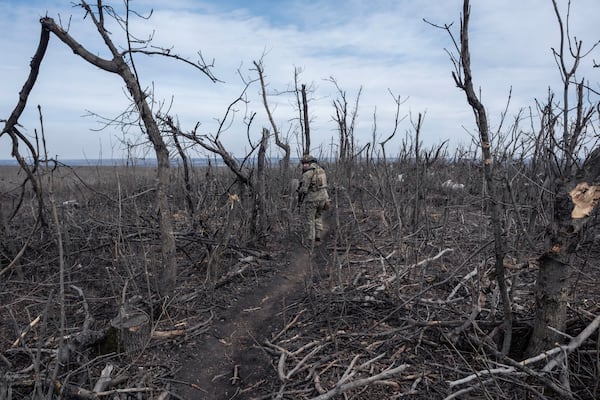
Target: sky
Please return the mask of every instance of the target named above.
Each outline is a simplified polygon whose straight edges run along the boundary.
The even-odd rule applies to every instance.
[[[343,91],[350,111],[356,108],[355,137],[357,149],[373,141],[380,143],[394,132],[398,99],[399,120],[394,138],[386,144],[386,155],[398,153],[403,143],[414,139],[417,116],[424,116],[419,136],[424,148],[434,148],[445,142],[450,150],[471,146],[477,134],[473,113],[452,78],[453,65],[447,52],[455,52],[449,33],[426,22],[449,26],[457,39],[463,0],[252,0],[130,0],[130,8],[146,19],[131,15],[130,30],[139,39],[153,39],[149,48],[169,48],[171,53],[196,62],[201,54],[219,80],[216,84],[191,66],[163,57],[137,54],[134,59],[142,86],[152,95],[154,110],[170,111],[183,131],[215,136],[229,106],[244,92],[246,101],[234,104],[233,119],[229,119],[219,137],[229,153],[242,158],[259,138],[263,127],[271,128],[260,96],[261,88],[255,81],[244,91],[247,82],[258,79],[253,61],[263,62],[269,104],[278,129],[290,144],[294,155],[300,154],[296,100],[290,92],[295,80],[310,87],[309,100],[313,155],[334,155],[339,141],[333,104]],[[140,157],[154,158],[137,126],[107,126],[106,121],[116,119],[131,107],[122,78],[89,65],[56,38],[52,37],[35,86],[20,120],[21,130],[33,140],[43,129],[48,156],[59,160]],[[504,111],[509,121],[522,109],[535,108],[536,100],[546,100],[549,89],[560,93],[562,81],[551,49],[560,46],[559,28],[551,0],[472,0],[470,42],[474,83],[487,110],[492,133],[499,129]],[[90,52],[108,58],[108,51],[88,16],[70,0],[0,0],[0,121],[8,117],[16,105],[40,37],[40,17],[51,16]],[[599,39],[600,4],[597,0],[571,0],[569,35],[582,41],[587,50]],[[600,49],[596,48],[582,61],[578,78],[587,80],[592,88],[600,92],[600,68],[592,68],[594,61],[600,62]],[[126,46],[123,31],[111,20],[108,26],[113,40],[121,49]],[[10,159],[11,144],[6,136],[0,138],[0,159]],[[103,4],[122,10],[124,1],[103,0]],[[203,157],[208,153],[198,148],[189,148],[190,157]],[[567,0],[558,0],[561,13],[566,18]],[[281,154],[273,144],[268,155],[276,157]],[[249,128],[245,122],[255,113]]]

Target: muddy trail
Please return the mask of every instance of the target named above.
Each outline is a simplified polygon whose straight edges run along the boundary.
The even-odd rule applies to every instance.
[[[298,243],[288,242],[277,272],[265,282],[247,291],[232,302],[232,306],[215,316],[209,330],[184,349],[177,356],[181,367],[174,378],[175,385],[171,394],[183,399],[198,399],[215,400],[255,398],[261,385],[276,378],[276,372],[272,364],[272,356],[266,353],[261,346],[265,339],[270,339],[283,329],[288,321],[285,309],[304,297],[308,288],[326,275],[328,259],[327,241],[329,235],[325,235],[323,241],[312,248],[304,247]]]

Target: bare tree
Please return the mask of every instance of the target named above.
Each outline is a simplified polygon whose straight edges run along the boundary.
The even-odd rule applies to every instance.
[[[335,116],[333,118],[337,125],[339,137],[339,149],[338,154],[339,160],[343,163],[351,161],[355,154],[355,142],[354,133],[357,115],[358,115],[358,106],[362,90],[362,86],[359,90],[352,110],[349,110],[346,92],[340,88],[336,80],[332,77],[328,78],[335,86],[339,97],[333,100],[333,104],[335,112]]]
[[[295,96],[298,115],[299,135],[300,135],[301,149],[303,154],[309,154],[311,150],[310,129],[310,118],[308,110],[308,93],[314,89],[311,85],[301,84],[299,78],[302,71],[298,68],[294,68],[294,83],[293,92]]]
[[[551,223],[547,230],[547,250],[540,259],[536,291],[536,312],[534,320],[533,332],[527,351],[528,355],[535,355],[565,340],[561,332],[565,332],[567,317],[567,307],[572,291],[573,278],[572,258],[578,251],[577,247],[582,237],[583,228],[589,219],[589,215],[574,217],[573,211],[574,205],[573,190],[581,183],[592,185],[600,178],[600,148],[596,148],[582,164],[582,148],[589,135],[588,129],[593,117],[597,114],[599,102],[589,103],[586,94],[588,90],[583,79],[576,81],[576,75],[583,59],[600,43],[598,41],[586,52],[582,50],[582,41],[570,37],[568,15],[564,22],[555,0],[552,1],[560,30],[560,43],[558,48],[552,51],[563,82],[562,93],[562,105],[557,105],[551,92],[546,104],[540,107],[542,126],[540,137],[543,141],[543,152],[546,156],[548,192],[553,193]],[[569,103],[572,99],[576,100],[574,106]],[[568,65],[569,56],[572,62]]]
[[[268,227],[267,224],[267,214],[266,209],[267,205],[266,174],[267,173],[266,169],[267,165],[266,158],[266,151],[268,147],[270,133],[268,129],[263,128],[258,154],[257,167],[257,188],[255,192],[253,233],[259,242],[263,242]]]
[[[185,198],[188,211],[192,224],[193,231],[195,230],[198,224],[195,217],[195,211],[193,191],[193,187],[191,179],[192,173],[191,174],[192,163],[188,156],[184,147],[180,141],[177,130],[169,129],[173,139],[173,143],[181,160],[184,176],[183,176],[185,188]],[[171,125],[174,126],[174,124],[171,120]]]
[[[264,68],[261,60],[258,62],[254,61],[254,64],[258,73],[261,86],[261,91],[263,103],[266,112],[275,138],[275,142],[277,146],[283,150],[284,154],[283,163],[285,171],[289,168],[289,164],[291,153],[290,144],[281,140],[281,134],[275,121],[273,117],[272,112],[269,106],[267,99],[266,86],[264,78]]]
[[[309,118],[308,106],[307,93],[307,88],[305,84],[301,84],[301,92],[302,106],[301,111],[303,123],[303,129],[304,127],[303,135],[305,143],[305,147],[303,153],[308,154],[310,153],[311,145],[310,129]]]
[[[389,192],[390,198],[392,199],[393,209],[393,213],[396,217],[396,223],[398,228],[394,230],[395,242],[399,244],[401,243],[405,224],[405,219],[402,210],[403,208],[395,192],[393,183],[395,180],[390,171],[390,166],[387,159],[386,150],[386,146],[396,135],[401,122],[408,116],[406,115],[400,115],[401,107],[407,100],[402,100],[400,95],[396,96],[391,93],[394,100],[395,106],[395,114],[393,128],[391,132],[384,140],[379,143],[383,161],[383,167],[385,178],[385,184],[382,190]]]
[[[44,206],[41,183],[38,180],[35,174],[40,162],[37,148],[26,136],[21,133],[18,127],[18,121],[26,106],[28,98],[37,80],[41,64],[46,53],[50,37],[50,33],[46,30],[42,30],[38,46],[30,64],[30,72],[19,94],[19,101],[6,121],[0,121],[5,123],[0,133],[0,137],[6,134],[10,137],[12,145],[11,155],[15,158],[20,166],[26,174],[26,178],[21,186],[21,194],[17,205],[8,219],[12,219],[16,214],[21,206],[25,193],[25,188],[28,181],[30,183],[36,196],[38,202],[37,219],[40,226],[47,226],[43,213]],[[19,147],[20,142],[25,145],[33,161],[31,167],[26,161]],[[0,235],[5,234],[5,226],[0,231]]]
[[[241,94],[234,100],[228,106],[223,117],[219,121],[219,125],[215,134],[203,134],[198,131],[201,123],[197,123],[195,127],[189,132],[185,132],[178,126],[174,122],[172,117],[167,115],[157,115],[157,118],[165,124],[171,132],[184,138],[212,153],[218,155],[243,187],[252,188],[253,184],[252,177],[252,171],[246,168],[245,165],[247,160],[259,146],[260,142],[257,144],[253,144],[248,136],[248,140],[250,144],[251,148],[244,158],[241,162],[232,155],[227,149],[221,140],[221,136],[230,126],[235,113],[236,104],[248,102],[245,98],[247,90],[254,81],[246,82]],[[255,113],[247,118],[247,131],[249,132]]]
[[[503,222],[501,218],[500,191],[494,180],[493,158],[491,148],[491,142],[487,114],[484,106],[479,99],[474,88],[471,66],[471,58],[469,44],[470,0],[464,0],[459,43],[455,41],[448,25],[443,27],[450,35],[453,40],[458,57],[451,56],[455,69],[452,74],[455,84],[465,93],[468,103],[473,110],[479,134],[480,143],[483,159],[484,176],[488,193],[487,200],[489,204],[490,216],[494,239],[495,249],[495,277],[501,294],[504,316],[502,354],[507,354],[510,347],[512,331],[512,311],[505,276],[504,258],[506,254],[506,244],[503,235]]]
[[[105,6],[98,0],[94,11],[87,2],[83,1],[79,4],[91,19],[111,54],[112,59],[104,59],[89,51],[51,18],[45,17],[40,19],[43,31],[51,32],[74,51],[73,52],[89,63],[105,71],[119,75],[123,80],[139,114],[144,126],[145,132],[153,146],[157,161],[156,198],[156,210],[159,220],[161,243],[161,258],[157,272],[160,279],[156,282],[158,292],[166,296],[172,295],[175,288],[177,270],[172,218],[169,208],[169,203],[166,188],[169,182],[169,151],[147,100],[147,95],[142,88],[136,70],[132,55],[136,52],[144,53],[144,49],[136,49],[132,47],[132,35],[128,32],[130,10],[128,1],[126,1],[126,15],[125,20],[121,20],[111,7]],[[128,41],[126,50],[120,52],[114,43],[105,27],[105,13],[121,22],[126,32]],[[197,67],[213,79],[207,68],[199,63]],[[169,52],[160,52],[164,55],[171,56]]]
[[[220,121],[218,131],[213,135],[202,134],[198,132],[199,124],[190,132],[185,132],[175,125],[171,116],[158,116],[160,120],[167,125],[169,130],[210,152],[218,155],[233,174],[240,185],[241,191],[247,192],[248,196],[243,196],[251,199],[248,206],[251,210],[249,214],[252,218],[251,227],[251,235],[260,241],[264,239],[268,228],[266,207],[267,203],[266,177],[267,169],[266,151],[269,143],[270,131],[263,127],[260,140],[256,143],[252,143],[250,136],[250,130],[252,122],[256,114],[252,114],[247,120],[247,133],[250,150],[240,163],[227,149],[221,139],[221,134],[228,128],[234,113],[234,106],[239,103],[246,103],[245,94],[248,88],[254,81],[246,81],[243,90],[239,97],[232,102],[227,109],[224,116]],[[245,166],[247,161],[258,147],[258,153],[257,166],[256,170]],[[261,63],[254,63],[257,68],[262,71]],[[268,105],[265,98],[264,100],[268,111]],[[259,73],[259,79],[263,74]],[[273,120],[272,125],[276,128]]]

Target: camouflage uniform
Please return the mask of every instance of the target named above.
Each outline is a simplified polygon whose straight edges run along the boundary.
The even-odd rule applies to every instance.
[[[305,228],[304,235],[304,239],[310,243],[314,240],[320,241],[322,236],[323,228],[322,212],[328,208],[329,202],[329,197],[327,189],[327,179],[325,171],[317,164],[317,160],[309,156],[305,156],[302,160],[303,168],[303,172],[302,177],[298,191],[303,200],[303,221]]]

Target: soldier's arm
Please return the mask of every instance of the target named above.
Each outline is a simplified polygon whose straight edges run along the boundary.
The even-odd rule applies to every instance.
[[[310,186],[311,179],[312,175],[312,171],[308,171],[304,173],[303,173],[301,182],[300,183],[298,190],[299,193],[303,193],[304,194],[308,193]]]

